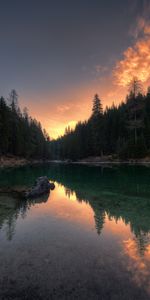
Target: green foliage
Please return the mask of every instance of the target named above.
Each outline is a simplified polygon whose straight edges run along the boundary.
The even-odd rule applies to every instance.
[[[18,96],[15,90],[12,90],[7,103],[3,97],[0,98],[0,154],[7,155],[5,154],[10,154],[23,157],[30,158],[46,158],[50,157],[49,146],[49,138],[45,131],[42,130],[40,123],[33,119],[28,115],[27,109],[24,109],[24,112],[22,113],[18,105]]]

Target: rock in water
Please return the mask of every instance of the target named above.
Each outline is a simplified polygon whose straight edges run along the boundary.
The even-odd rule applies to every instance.
[[[54,189],[55,187],[54,183],[50,183],[47,177],[45,176],[41,177],[39,177],[36,181],[34,186],[28,191],[25,193],[25,197],[28,198],[32,198],[37,197],[44,194],[49,193],[50,189]]]
[[[54,183],[50,183],[51,186],[50,189],[53,190],[55,189],[55,184]]]

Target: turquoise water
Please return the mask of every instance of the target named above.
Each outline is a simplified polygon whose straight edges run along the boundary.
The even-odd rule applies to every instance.
[[[0,299],[105,299],[150,299],[150,168],[142,166],[127,166],[101,167],[55,164],[4,170],[0,170],[0,187],[30,187],[38,176],[47,175],[50,180],[55,182],[56,188],[50,194],[32,201],[23,201],[9,194],[0,194]]]

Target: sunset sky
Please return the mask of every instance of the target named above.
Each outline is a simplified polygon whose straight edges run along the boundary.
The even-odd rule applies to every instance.
[[[143,83],[144,88],[149,85],[150,71],[150,0],[78,0],[74,1],[62,0],[53,1],[49,0],[32,0],[20,1],[16,0],[10,1],[6,0],[0,2],[0,94],[7,97],[11,89],[15,88],[19,95],[21,107],[27,106],[30,114],[41,122],[51,136],[55,138],[62,133],[67,125],[74,126],[77,121],[86,119],[90,116],[93,94],[98,93],[103,102],[103,106],[109,105],[113,102],[117,103],[124,99],[128,82],[136,75]]]

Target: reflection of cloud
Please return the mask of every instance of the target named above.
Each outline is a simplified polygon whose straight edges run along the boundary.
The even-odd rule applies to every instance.
[[[127,254],[129,258],[128,263],[125,259],[125,262],[129,272],[131,272],[133,279],[139,287],[144,287],[149,294],[150,292],[150,245],[148,245],[142,257],[139,253],[139,249],[138,249],[136,240],[129,238],[128,240],[124,241],[124,250],[125,254]]]
[[[116,63],[116,65],[114,73],[116,80],[117,84],[121,86],[126,86],[135,76],[144,83],[145,82],[150,78],[150,25],[147,21],[142,18],[139,18],[137,26],[134,35],[136,37],[136,41],[132,47],[128,47],[126,51],[124,53],[124,58]]]

